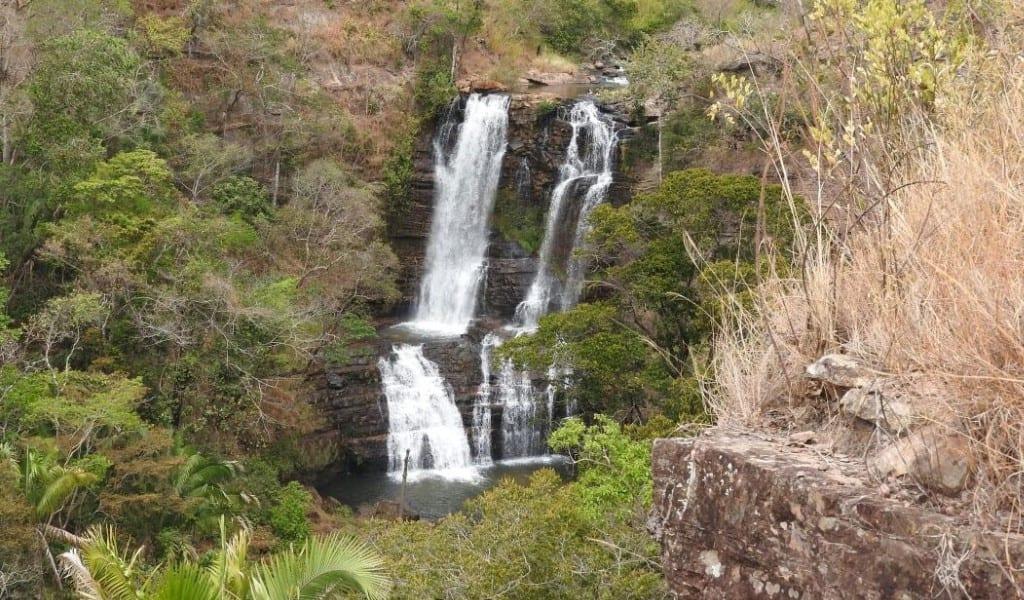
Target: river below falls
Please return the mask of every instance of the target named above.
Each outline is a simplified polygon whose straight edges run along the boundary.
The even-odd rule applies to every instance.
[[[525,485],[532,473],[542,468],[552,468],[567,481],[572,477],[572,466],[569,460],[559,455],[500,461],[491,466],[479,468],[477,478],[450,478],[434,476],[421,476],[407,482],[405,501],[410,511],[422,518],[434,520],[460,510],[465,502],[492,487],[505,477]],[[320,488],[321,493],[355,509],[384,500],[398,501],[401,493],[401,479],[386,473],[365,473],[345,476]]]

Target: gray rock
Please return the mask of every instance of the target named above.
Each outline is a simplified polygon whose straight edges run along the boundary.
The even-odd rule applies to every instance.
[[[654,441],[652,457],[653,483],[651,530],[659,534],[664,572],[672,597],[722,600],[772,598],[855,599],[1002,598],[1015,596],[1006,564],[1019,565],[1024,559],[1024,535],[976,528],[926,507],[910,505],[883,492],[863,478],[863,466],[834,462],[811,447],[789,447],[785,443],[718,429],[693,439],[667,439]],[[957,549],[956,584],[936,576],[949,566],[949,553],[941,551],[943,542]]]
[[[945,433],[934,427],[929,427],[898,440],[880,452],[870,463],[870,467],[878,477],[909,477],[929,489],[948,495],[956,495],[966,487],[974,468],[970,449],[964,436],[958,433]]]
[[[829,354],[823,356],[813,363],[807,366],[805,372],[809,378],[843,388],[853,388],[868,385],[871,381],[870,373],[851,357],[841,354]]]
[[[877,386],[851,388],[840,398],[840,408],[844,413],[874,424],[890,432],[898,432],[906,430],[911,424],[913,420],[913,411],[907,402],[897,397],[885,395]]]

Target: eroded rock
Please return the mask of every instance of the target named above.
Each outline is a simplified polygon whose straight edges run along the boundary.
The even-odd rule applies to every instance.
[[[840,409],[845,413],[875,425],[891,432],[903,431],[910,427],[913,420],[913,412],[909,404],[901,398],[885,394],[881,389],[875,386],[852,388],[840,398]]]
[[[851,357],[841,354],[829,354],[823,356],[806,367],[805,373],[809,378],[843,388],[852,388],[868,385],[872,379],[869,372]]]
[[[774,440],[718,430],[699,438],[656,440],[652,457],[654,487],[651,529],[661,543],[663,569],[675,598],[749,599],[766,598],[890,599],[961,598],[1012,598],[1014,587],[1007,577],[1008,564],[1018,569],[1024,560],[1024,536],[982,531],[962,525],[954,518],[886,496],[863,476],[863,466],[821,455],[811,447],[787,447],[785,438]],[[948,548],[956,549],[953,560]]]
[[[898,440],[880,452],[870,463],[870,467],[879,478],[908,476],[929,489],[953,496],[965,488],[973,471],[973,463],[969,446],[964,436],[958,433],[944,433],[932,426]]]

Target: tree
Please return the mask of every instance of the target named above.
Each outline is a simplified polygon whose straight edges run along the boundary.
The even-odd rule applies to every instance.
[[[99,31],[83,29],[45,42],[41,47],[41,58],[28,84],[27,91],[34,110],[25,133],[27,150],[32,159],[51,172],[75,171],[92,164],[102,156],[105,143],[127,133],[138,125],[150,111],[138,103],[144,96],[145,77],[142,62],[125,40]]]

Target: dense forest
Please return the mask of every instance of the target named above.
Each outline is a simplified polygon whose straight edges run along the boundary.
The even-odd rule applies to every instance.
[[[652,439],[689,436],[714,426],[788,432],[838,426],[835,391],[808,384],[802,370],[824,353],[840,352],[891,376],[891,386],[927,390],[910,403],[921,418],[961,434],[977,457],[968,499],[955,506],[970,522],[1018,532],[1021,505],[1019,269],[1023,91],[1019,8],[1010,3],[849,0],[367,0],[14,0],[0,4],[0,592],[2,598],[670,598],[657,542],[650,534]],[[546,450],[570,457],[572,476],[537,468],[527,481],[503,480],[440,520],[368,515],[322,494],[313,484],[342,461],[343,448],[316,442],[326,425],[315,386],[325,364],[347,364],[377,338],[403,301],[405,260],[391,234],[409,218],[418,155],[469,92],[526,94],[554,75],[595,82],[592,97],[630,135],[621,152],[611,199],[594,207],[568,260],[587,265],[581,297],[497,347],[493,358],[528,373],[558,373],[557,402],[575,409],[547,432]],[[543,252],[544,212],[499,201],[488,225],[531,257]],[[565,111],[565,102],[546,99],[528,105],[540,124]],[[852,453],[869,442],[857,431],[835,436]],[[630,84],[603,84],[611,64]]]

